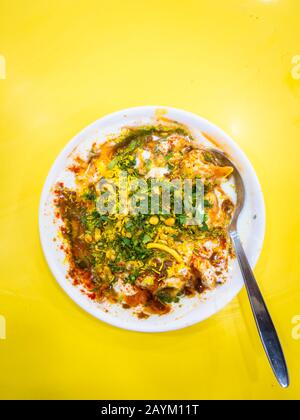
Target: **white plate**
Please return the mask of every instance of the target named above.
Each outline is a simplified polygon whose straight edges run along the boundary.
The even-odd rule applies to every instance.
[[[207,294],[205,298],[183,298],[182,307],[178,306],[168,314],[161,316],[155,315],[142,320],[133,315],[130,309],[125,310],[119,305],[99,304],[92,301],[67,279],[67,266],[65,262],[64,253],[59,249],[60,242],[52,240],[57,236],[59,225],[53,222],[54,218],[53,196],[51,191],[54,184],[60,179],[65,179],[65,170],[70,161],[70,155],[75,151],[87,149],[94,141],[103,142],[107,135],[116,133],[123,125],[135,125],[153,122],[157,110],[165,110],[167,117],[187,125],[196,137],[203,139],[201,132],[206,133],[216,141],[218,145],[230,155],[240,170],[244,180],[247,194],[245,206],[239,221],[239,231],[249,260],[252,267],[256,264],[262,248],[265,229],[265,210],[263,197],[257,177],[249,161],[245,155],[231,138],[215,125],[200,117],[188,112],[171,108],[151,106],[132,108],[111,114],[97,121],[86,128],[69,142],[57,158],[49,173],[42,192],[39,213],[39,225],[41,241],[44,253],[49,266],[55,278],[68,295],[85,310],[97,318],[118,327],[131,330],[149,332],[160,332],[183,328],[204,320],[219,311],[237,295],[243,286],[243,282],[236,260],[233,265],[230,278],[226,284]]]

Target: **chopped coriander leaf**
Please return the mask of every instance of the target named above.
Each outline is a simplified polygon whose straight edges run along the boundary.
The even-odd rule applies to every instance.
[[[176,219],[179,225],[182,226],[186,224],[187,222],[187,216],[184,214],[178,214],[180,215],[176,215]]]
[[[91,191],[89,191],[83,194],[83,198],[90,201],[95,201],[96,197],[96,196],[95,192]]]
[[[206,151],[203,156],[204,156],[205,161],[211,163],[213,161],[213,157],[211,153],[207,151]]]
[[[209,200],[205,199],[204,202],[204,207],[207,208],[212,208],[213,206],[213,205]]]
[[[150,242],[151,242],[152,239],[151,236],[150,236],[147,234],[146,233],[143,237],[142,241],[145,245],[146,244]]]

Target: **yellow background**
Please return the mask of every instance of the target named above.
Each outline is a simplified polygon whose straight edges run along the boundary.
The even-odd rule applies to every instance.
[[[263,1],[259,0],[100,0],[22,1],[0,0],[0,52],[7,60],[7,78],[0,81],[0,221],[1,225],[0,262],[0,312],[7,320],[7,339],[0,341],[0,398],[122,398],[126,399],[151,398],[275,398],[300,398],[300,341],[292,338],[292,318],[300,313],[300,225],[299,220],[300,80],[292,77],[292,57],[300,54],[300,2],[296,0]],[[105,114],[128,107],[141,105],[166,105],[185,109],[210,119],[234,137],[253,163],[262,184],[267,207],[267,229],[264,249],[255,271],[281,337],[289,365],[292,384],[289,390],[280,389],[273,376],[259,341],[245,290],[224,310],[207,321],[181,331],[150,335],[119,330],[94,319],[74,304],[60,288],[48,269],[39,243],[38,222],[38,206],[43,183],[54,160],[63,147],[78,131]]]

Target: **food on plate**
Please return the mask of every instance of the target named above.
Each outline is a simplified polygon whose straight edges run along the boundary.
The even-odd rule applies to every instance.
[[[234,257],[231,241],[227,231],[234,209],[234,203],[222,186],[232,173],[232,167],[221,167],[207,148],[196,141],[188,128],[176,122],[165,119],[148,126],[124,127],[119,134],[110,137],[102,144],[94,143],[86,157],[76,156],[68,169],[74,178],[74,187],[68,187],[62,182],[56,183],[54,191],[57,217],[60,221],[64,249],[67,259],[69,278],[95,301],[121,305],[125,308],[132,308],[139,318],[146,318],[154,314],[162,315],[167,313],[186,296],[190,297],[203,294],[206,290],[212,290],[227,280],[230,260]],[[169,193],[162,199],[162,190]],[[184,202],[187,190],[188,204]]]

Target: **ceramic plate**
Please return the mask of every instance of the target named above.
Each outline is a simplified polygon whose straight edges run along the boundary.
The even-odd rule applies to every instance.
[[[60,180],[68,181],[68,173],[66,169],[71,161],[74,151],[82,153],[90,147],[93,142],[103,142],[108,135],[118,133],[121,127],[125,125],[138,125],[151,123],[158,112],[171,119],[175,120],[188,126],[198,140],[209,144],[208,139],[231,156],[240,171],[244,180],[246,189],[246,203],[239,221],[239,232],[249,260],[252,267],[256,264],[262,248],[265,229],[265,210],[263,198],[258,179],[247,157],[232,139],[219,128],[205,119],[186,111],[165,107],[152,107],[144,107],[132,108],[117,112],[100,119],[86,128],[72,139],[60,153],[49,173],[42,193],[39,214],[39,224],[41,241],[44,253],[49,266],[55,278],[67,294],[86,311],[102,321],[124,329],[148,332],[159,332],[183,328],[204,320],[219,311],[237,295],[243,286],[243,281],[236,261],[233,262],[228,282],[202,297],[186,298],[181,299],[181,306],[175,306],[169,314],[161,316],[155,315],[145,319],[138,319],[129,309],[124,309],[119,305],[111,305],[107,303],[97,303],[91,300],[67,278],[67,266],[64,253],[60,248],[59,229],[59,223],[55,222],[52,189],[56,182]]]

